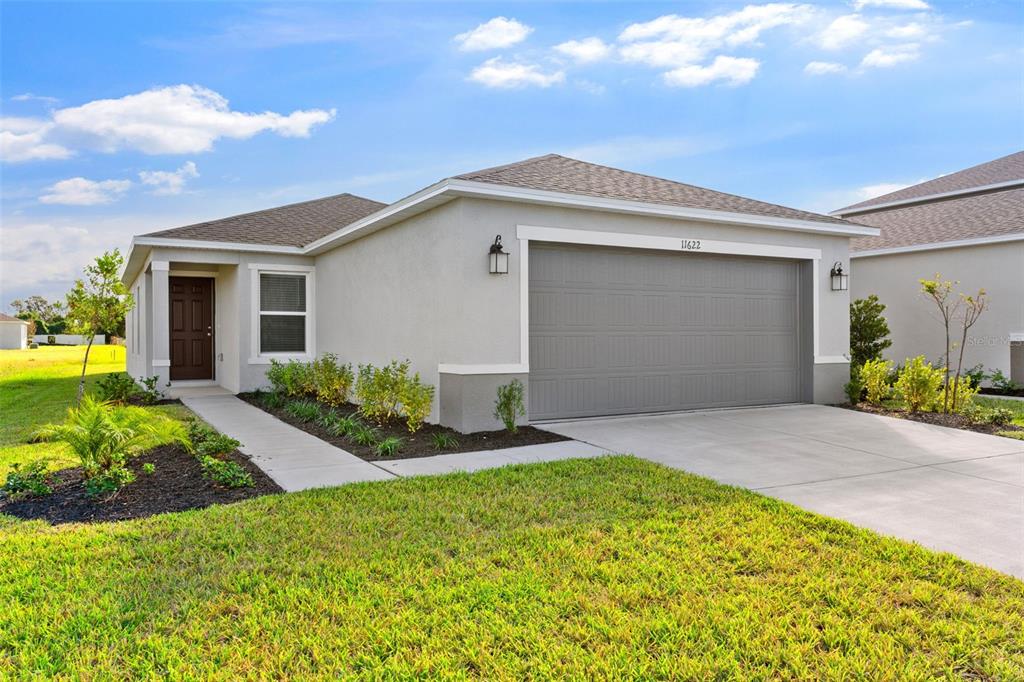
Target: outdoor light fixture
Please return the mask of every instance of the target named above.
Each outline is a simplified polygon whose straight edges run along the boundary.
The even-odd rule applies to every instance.
[[[508,274],[509,254],[503,251],[500,233],[495,239],[489,250],[489,270],[491,274]]]
[[[833,265],[830,273],[831,279],[831,291],[844,291],[848,289],[848,283],[849,275],[844,273],[841,263],[837,261]]]

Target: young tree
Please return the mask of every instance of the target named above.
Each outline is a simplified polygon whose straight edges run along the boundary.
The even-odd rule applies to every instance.
[[[954,296],[953,288],[960,283],[941,279],[941,275],[936,273],[934,280],[920,279],[921,291],[934,302],[939,311],[944,326],[945,340],[945,351],[942,361],[944,366],[943,401],[943,412],[949,412],[949,392],[950,388],[949,373],[952,347],[951,342],[950,327],[953,320],[957,315],[963,303],[961,298]]]
[[[11,307],[15,309],[17,317],[43,325],[40,333],[53,333],[50,327],[62,319],[63,313],[63,304],[58,301],[50,302],[44,297],[37,295],[32,295],[23,300],[19,299],[11,302]]]
[[[962,328],[959,357],[955,378],[953,382],[953,389],[951,409],[955,412],[957,408],[959,383],[962,370],[964,351],[969,330],[977,321],[988,306],[987,292],[982,288],[975,296],[960,294],[960,299],[963,305],[961,318]]]
[[[851,365],[857,367],[862,366],[866,361],[881,359],[883,351],[892,345],[892,341],[888,338],[890,331],[885,318],[882,314],[887,307],[879,301],[876,295],[872,294],[866,299],[857,299],[850,303],[850,327]]]
[[[84,392],[86,367],[94,336],[102,330],[117,328],[127,314],[134,306],[133,298],[119,278],[118,273],[124,260],[118,249],[111,252],[106,252],[85,268],[85,279],[78,279],[66,297],[69,330],[73,333],[86,335],[88,339],[76,400],[80,403]]]

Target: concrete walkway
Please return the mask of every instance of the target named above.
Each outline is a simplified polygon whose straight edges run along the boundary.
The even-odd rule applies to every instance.
[[[285,490],[291,492],[317,487],[335,486],[355,482],[395,479],[394,475],[318,438],[306,433],[231,395],[206,395],[182,398],[182,402],[200,417],[221,432],[240,441],[242,445],[239,449]]]
[[[817,512],[957,555],[1024,578],[1024,442],[999,437],[824,406],[802,405],[639,417],[609,418],[541,425],[545,429],[616,452],[624,452],[726,483],[749,488]]]

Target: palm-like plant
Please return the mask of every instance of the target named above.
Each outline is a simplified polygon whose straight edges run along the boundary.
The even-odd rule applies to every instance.
[[[156,415],[141,408],[117,406],[86,395],[78,407],[69,408],[65,421],[60,424],[51,424],[43,428],[39,434],[42,438],[65,442],[79,459],[88,478],[123,467],[130,456],[161,444],[176,443],[191,449],[186,429],[180,422]]]

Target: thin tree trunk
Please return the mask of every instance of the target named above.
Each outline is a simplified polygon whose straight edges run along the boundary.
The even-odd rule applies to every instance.
[[[80,405],[82,398],[84,394],[86,369],[91,348],[95,336],[94,334],[90,334],[83,363],[77,395],[76,405]]]
[[[950,344],[949,317],[944,315],[945,336],[944,377],[943,406],[943,413],[949,413],[949,377],[950,357],[951,351]]]
[[[960,375],[961,375],[963,359],[966,342],[968,327],[965,326],[961,346],[958,362],[958,366],[953,387],[952,405],[951,408],[954,413],[956,410]]]

